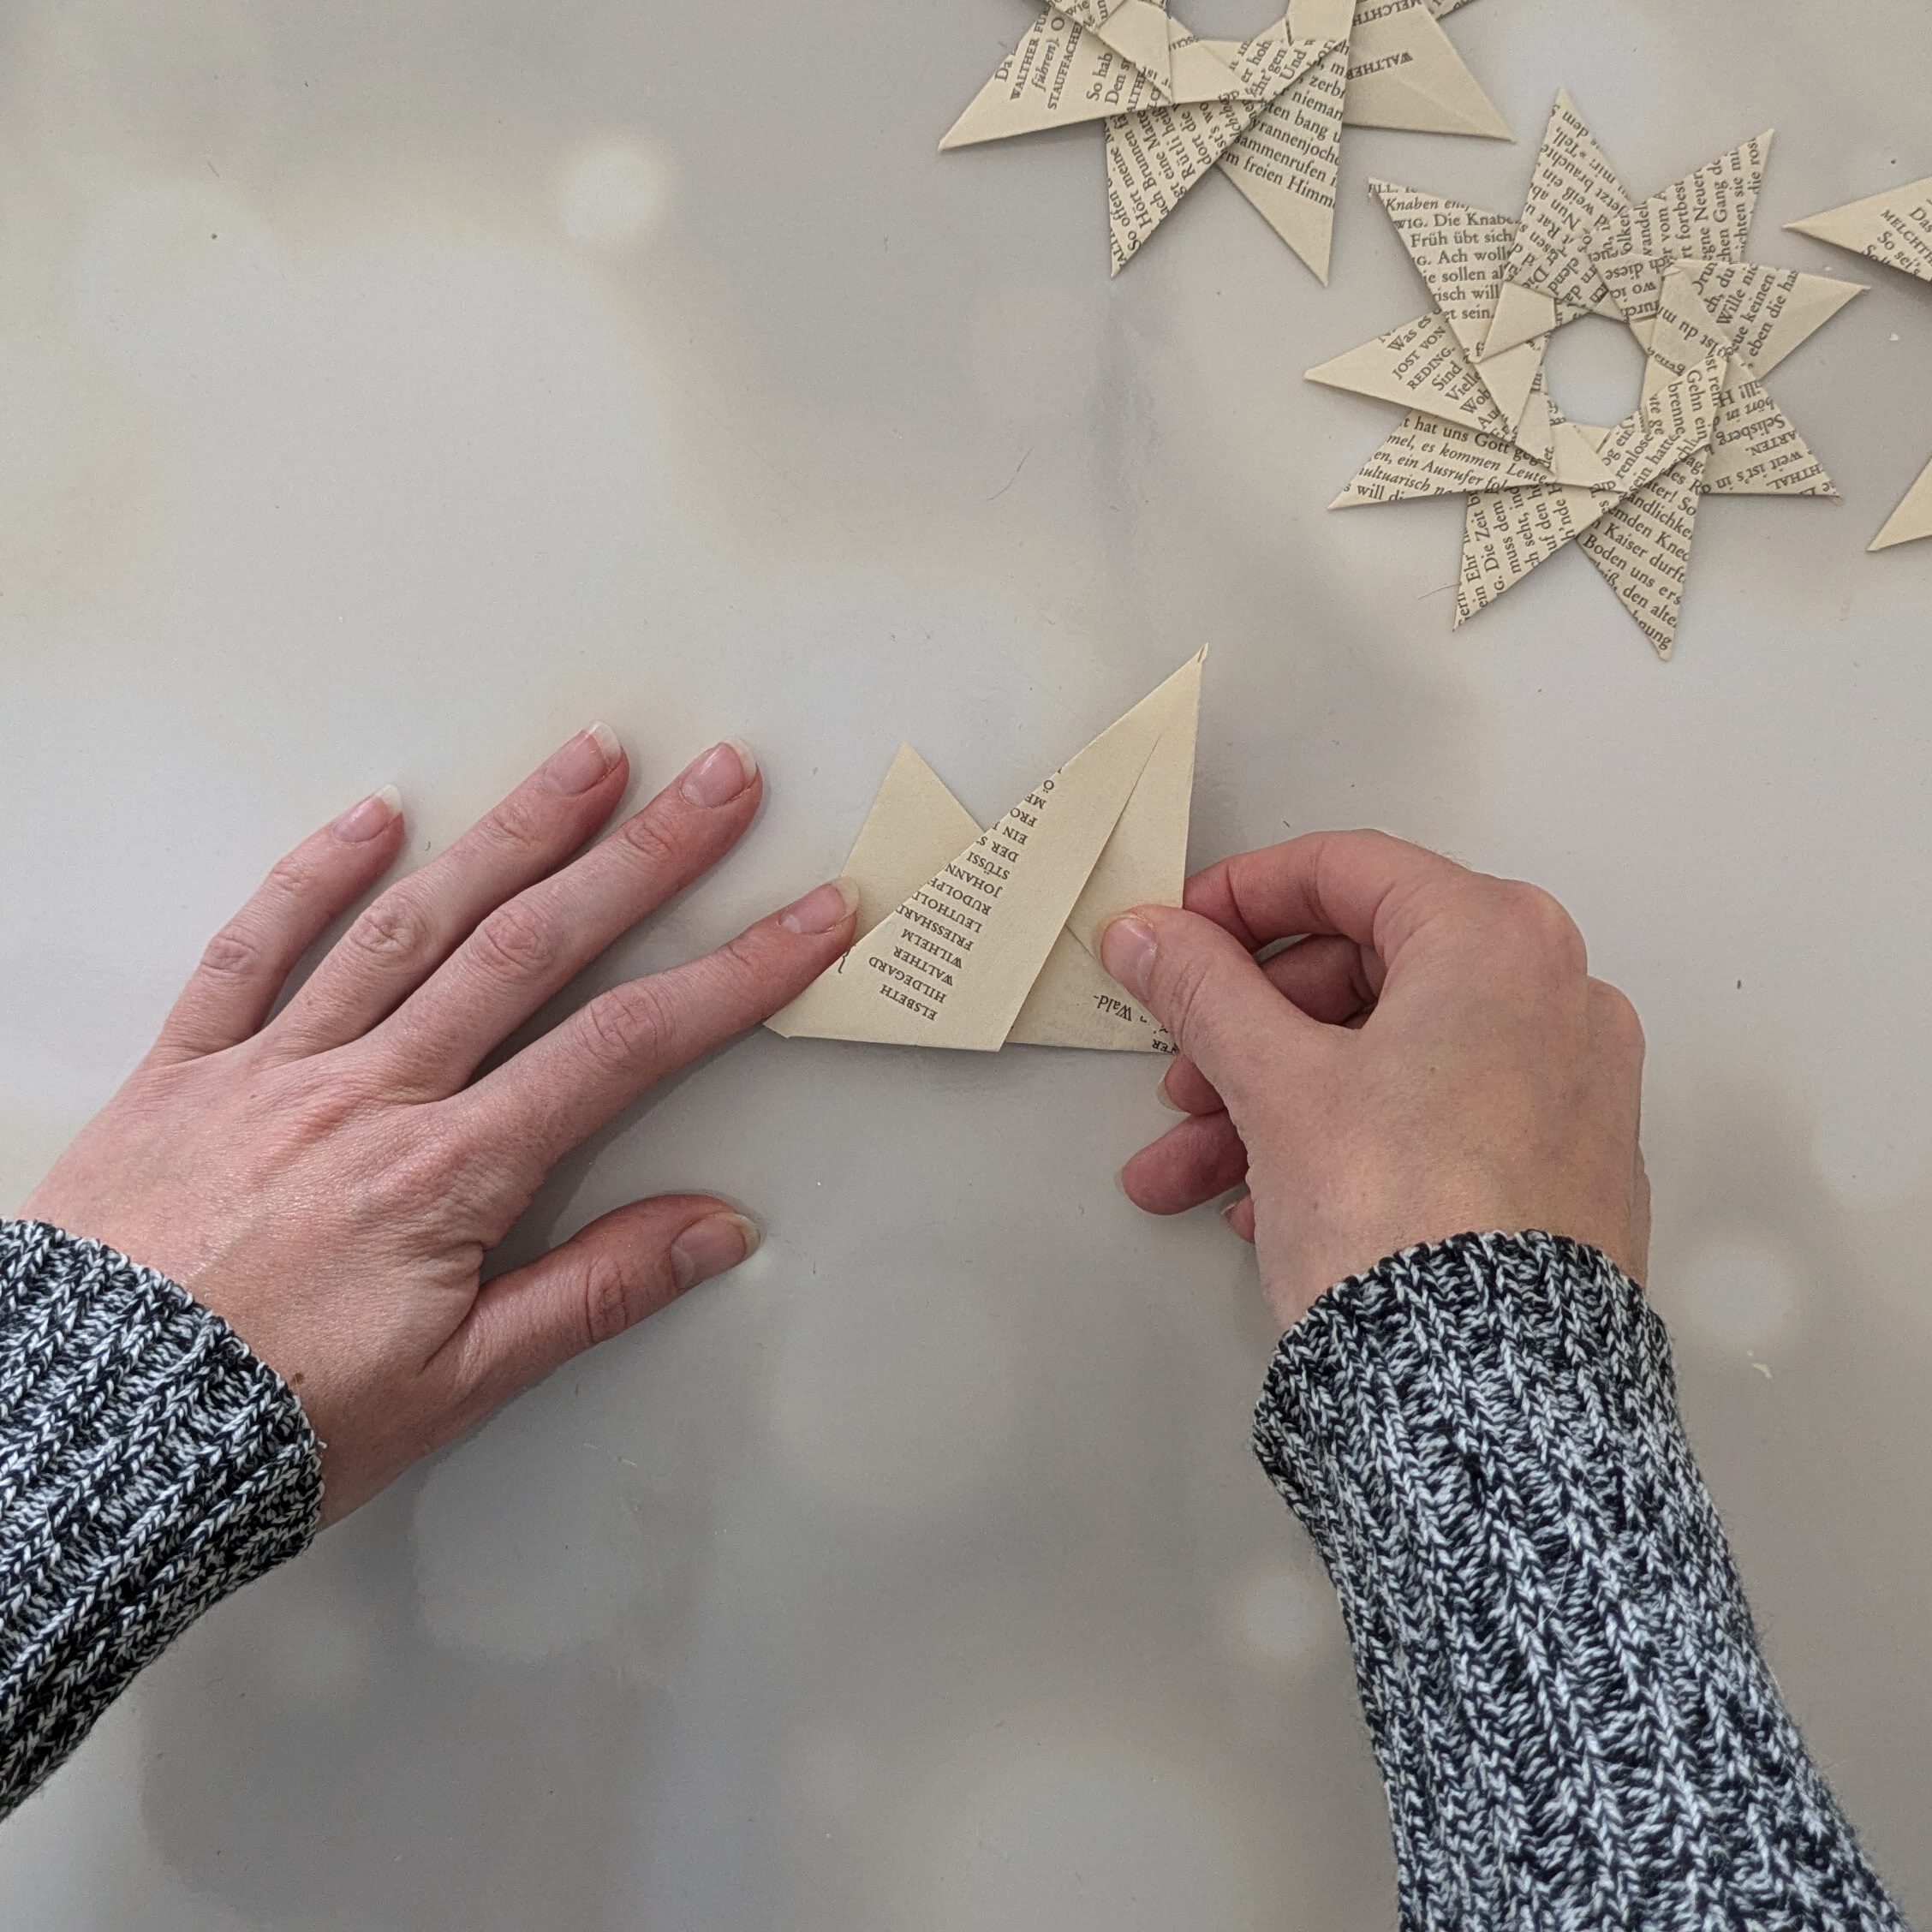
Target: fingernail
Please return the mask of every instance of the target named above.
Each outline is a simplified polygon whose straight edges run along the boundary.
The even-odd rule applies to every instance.
[[[1109,975],[1136,996],[1144,999],[1147,982],[1154,958],[1156,942],[1153,928],[1140,917],[1130,915],[1114,919],[1103,931],[1100,940],[1101,961]]]
[[[1172,1096],[1165,1076],[1157,1088],[1157,1100],[1160,1105],[1169,1111],[1184,1116],[1188,1111]]]
[[[720,1213],[707,1218],[684,1231],[672,1245],[671,1257],[675,1286],[681,1292],[738,1266],[757,1250],[763,1236],[755,1223],[736,1213]]]
[[[752,783],[757,773],[756,758],[748,747],[736,740],[728,740],[713,748],[688,770],[679,789],[687,801],[704,808],[719,808],[738,797]]]
[[[587,790],[611,770],[622,751],[617,735],[606,725],[599,721],[584,729],[553,754],[541,768],[541,777],[547,788],[562,796],[575,796]]]
[[[819,935],[834,929],[856,912],[859,897],[857,887],[850,880],[843,877],[817,887],[780,914],[780,922],[788,931],[802,935]]]
[[[394,785],[385,785],[341,815],[331,826],[332,833],[343,844],[366,843],[378,836],[393,822],[400,809],[401,794]]]

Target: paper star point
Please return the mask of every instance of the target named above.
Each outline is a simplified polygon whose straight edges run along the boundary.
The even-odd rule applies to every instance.
[[[1044,10],[939,144],[944,150],[1095,121],[1104,123],[1112,266],[1117,275],[1190,190],[1213,171],[1231,181],[1324,284],[1328,277],[1343,127],[1348,124],[1510,139],[1509,131],[1438,23],[1464,0],[1294,0],[1279,23],[1245,41],[1201,40],[1172,19],[1163,0],[1067,0]]]
[[[1787,224],[1791,230],[1860,254],[1932,283],[1932,176]],[[1932,464],[1928,465],[1868,548],[1874,552],[1932,536]]]

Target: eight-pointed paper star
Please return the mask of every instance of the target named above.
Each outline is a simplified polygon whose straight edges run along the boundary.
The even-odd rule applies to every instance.
[[[1932,177],[1929,177],[1787,225],[1792,230],[1855,252],[1932,283]],[[1932,535],[1932,464],[1929,464],[1869,547],[1874,552]]]
[[[1590,286],[1590,308],[1623,316],[1652,355],[1645,397],[1706,355],[1722,354],[1726,367],[1709,450],[1697,484],[1701,493],[1833,494],[1828,478],[1758,381],[1857,294],[1858,286],[1741,260],[1764,144],[1755,142],[1639,206],[1607,192],[1608,170],[1574,158],[1596,151],[1565,95],[1559,98],[1531,193],[1541,233],[1554,227],[1559,180],[1584,175],[1595,184],[1592,225],[1579,226],[1565,259],[1601,265],[1601,286]],[[1523,291],[1510,277],[1526,259],[1519,222],[1461,203],[1377,182],[1374,188],[1437,304],[1434,313],[1309,373],[1311,379],[1403,404],[1416,412],[1340,502],[1500,488],[1590,491],[1609,486],[1601,432],[1565,422],[1550,401],[1541,367],[1549,332],[1583,307],[1552,296],[1543,332],[1496,349],[1499,316]],[[1608,562],[1615,544],[1643,529],[1665,542],[1640,504],[1631,510],[1597,510],[1597,537],[1583,545],[1666,656],[1674,638],[1677,593],[1667,592],[1670,559],[1661,551],[1640,568]],[[1464,583],[1458,623],[1523,575],[1528,564],[1485,589],[1482,577]],[[1472,503],[1470,543],[1476,549],[1495,506]],[[1665,290],[1673,292],[1666,330]]]
[[[1324,282],[1327,279],[1343,123],[1510,139],[1509,131],[1436,22],[1464,0],[1294,0],[1276,26],[1245,41],[1201,41],[1170,17],[1164,0],[1071,0],[1044,12],[941,142],[945,149],[1095,120],[1105,121],[1112,271],[1117,274],[1191,188],[1218,167]]]

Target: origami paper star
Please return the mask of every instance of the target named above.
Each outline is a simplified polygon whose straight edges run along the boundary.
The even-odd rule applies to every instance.
[[[1932,283],[1932,176],[1911,183],[1788,225],[1792,230],[1860,253]],[[1929,464],[1869,546],[1873,552],[1932,535],[1932,464]]]
[[[1294,0],[1276,26],[1245,41],[1200,40],[1169,16],[1165,0],[1070,0],[1044,12],[940,143],[946,149],[1097,120],[1105,122],[1112,273],[1120,270],[1193,186],[1219,168],[1325,283],[1327,278],[1343,125],[1349,124],[1509,138],[1509,131],[1436,22],[1465,0]]]
[[[1820,465],[1759,380],[1861,290],[1857,285],[1742,260],[1768,136],[1747,144],[1639,205],[1624,194],[1565,95],[1559,97],[1522,220],[1380,182],[1372,185],[1436,303],[1434,313],[1308,373],[1310,379],[1403,404],[1413,413],[1333,507],[1407,497],[1470,494],[1458,624],[1575,535],[1665,657],[1671,653],[1698,494],[1835,495]],[[1673,493],[1685,451],[1661,472],[1643,476],[1643,410],[1608,431],[1567,422],[1550,399],[1542,367],[1549,334],[1586,312],[1622,317],[1649,353],[1644,408],[1705,361],[1719,364],[1715,412],[1688,504]],[[1535,520],[1541,541],[1498,541],[1520,516]]]

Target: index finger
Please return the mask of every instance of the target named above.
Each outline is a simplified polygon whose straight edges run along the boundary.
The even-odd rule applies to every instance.
[[[543,1172],[623,1111],[659,1081],[775,1013],[794,999],[851,945],[858,891],[843,878],[824,885],[700,959],[605,991],[449,1103],[476,1112],[491,1139],[531,1151]]]
[[[1313,934],[1340,935],[1373,951],[1386,965],[1443,903],[1477,876],[1444,856],[1376,831],[1320,832],[1220,861],[1188,880],[1183,906],[1222,927],[1251,951],[1286,938]]]

